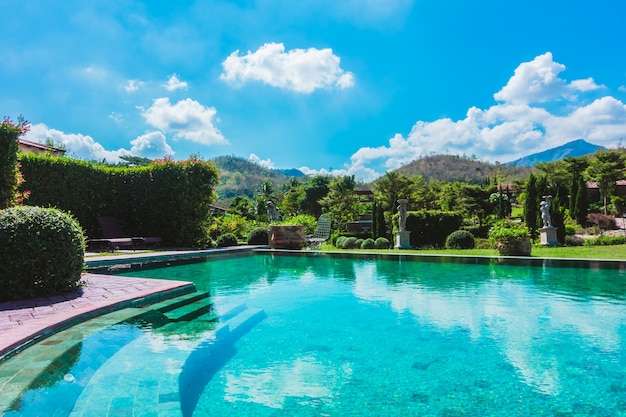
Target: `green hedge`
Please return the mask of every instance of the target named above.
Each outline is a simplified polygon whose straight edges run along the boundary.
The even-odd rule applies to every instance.
[[[82,229],[76,220],[68,214],[55,209],[26,206],[18,206],[0,211],[0,284],[3,288],[0,292],[0,301],[15,300],[62,294],[79,287],[83,264],[85,241]]]
[[[462,217],[459,213],[423,210],[407,213],[406,229],[411,232],[410,237],[410,242],[412,247],[444,247],[447,236],[461,227],[462,223]]]
[[[100,232],[96,220],[98,216],[107,215],[117,217],[128,236],[161,236],[165,245],[188,247],[206,245],[206,232],[210,211],[210,204],[214,199],[214,189],[219,179],[217,168],[213,164],[194,158],[178,162],[169,159],[159,160],[148,166],[128,168],[109,167],[98,164],[66,158],[28,154],[20,154],[21,172],[25,181],[22,188],[31,192],[26,202],[30,205],[53,207],[70,212],[77,218],[89,237],[100,237]]]

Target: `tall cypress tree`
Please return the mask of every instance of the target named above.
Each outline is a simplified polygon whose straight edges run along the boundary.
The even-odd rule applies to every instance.
[[[527,226],[531,230],[531,234],[534,236],[537,230],[538,209],[539,202],[537,190],[537,180],[535,176],[531,173],[526,185],[526,198],[524,204],[524,220]]]
[[[558,194],[551,201],[550,213],[551,217],[551,222],[553,227],[557,228],[557,239],[560,244],[564,244],[565,240],[565,227],[564,220],[565,216],[564,211],[564,207],[561,206],[561,200]]]
[[[569,200],[569,208],[571,217],[575,219],[576,202],[578,191],[580,173],[574,172],[572,176],[572,179],[569,192],[570,197]]]
[[[586,227],[588,207],[589,205],[587,195],[587,188],[586,183],[583,177],[579,176],[578,180],[578,184],[577,193],[575,197],[575,208],[573,214],[573,216],[577,223],[582,227]]]

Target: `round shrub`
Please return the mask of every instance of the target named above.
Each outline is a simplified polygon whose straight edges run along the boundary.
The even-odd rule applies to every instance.
[[[360,247],[362,248],[360,249],[374,249],[375,247],[375,242],[372,238],[368,238],[363,241]]]
[[[344,249],[345,242],[347,238],[346,236],[340,236],[336,239],[335,246],[339,249]]]
[[[449,249],[473,249],[475,246],[475,240],[473,234],[465,230],[458,230],[453,232],[447,237],[445,245]]]
[[[374,244],[376,249],[388,249],[389,247],[389,241],[387,238],[383,237],[379,237],[375,240]]]
[[[84,263],[85,239],[83,231],[79,223],[69,214],[53,208],[47,208],[27,206],[19,206],[0,211],[0,284],[2,288],[0,295],[0,301],[15,300],[57,295],[77,289],[81,286],[81,275]]]
[[[250,232],[247,243],[250,245],[267,245],[269,241],[267,228],[261,227],[254,229]]]
[[[219,247],[236,246],[238,242],[237,241],[237,237],[232,233],[226,233],[219,236],[216,241],[216,246]]]
[[[356,248],[357,237],[356,239],[356,237],[350,236],[349,238],[348,236],[344,242],[343,247],[345,249],[351,249]]]
[[[354,248],[360,249],[362,244],[364,240],[365,239],[357,238],[356,242],[354,242]]]

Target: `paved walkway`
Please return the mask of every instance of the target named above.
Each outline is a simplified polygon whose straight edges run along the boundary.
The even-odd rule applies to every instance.
[[[190,282],[123,277],[106,275],[84,274],[82,279],[86,282],[82,289],[62,296],[0,303],[0,358],[15,350],[61,326],[70,325],[75,321],[124,307],[133,302],[137,302],[148,297],[153,297],[157,300],[171,295],[195,290],[195,286]]]

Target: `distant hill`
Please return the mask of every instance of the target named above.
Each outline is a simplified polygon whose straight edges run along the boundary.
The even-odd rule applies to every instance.
[[[569,157],[577,157],[587,155],[606,148],[589,143],[582,139],[579,139],[572,141],[558,147],[552,148],[542,152],[532,154],[507,163],[506,165],[521,167],[531,167],[540,162],[554,162]]]
[[[474,184],[482,184],[486,182],[487,178],[492,178],[496,175],[509,181],[525,178],[530,174],[531,170],[527,167],[510,166],[498,163],[494,164],[477,160],[478,159],[463,156],[447,155],[433,155],[422,157],[414,161],[395,170],[397,172],[409,177],[419,175],[423,176],[427,180],[434,180],[448,182],[452,182],[456,181]]]
[[[275,186],[277,190],[289,182],[292,177],[300,177],[304,175],[300,170],[284,170],[286,173],[276,170],[263,167],[258,164],[241,157],[233,156],[221,156],[211,160],[220,171],[220,184],[215,188],[218,195],[218,201],[227,200],[237,196],[244,195],[252,198],[263,182],[269,181]]]

